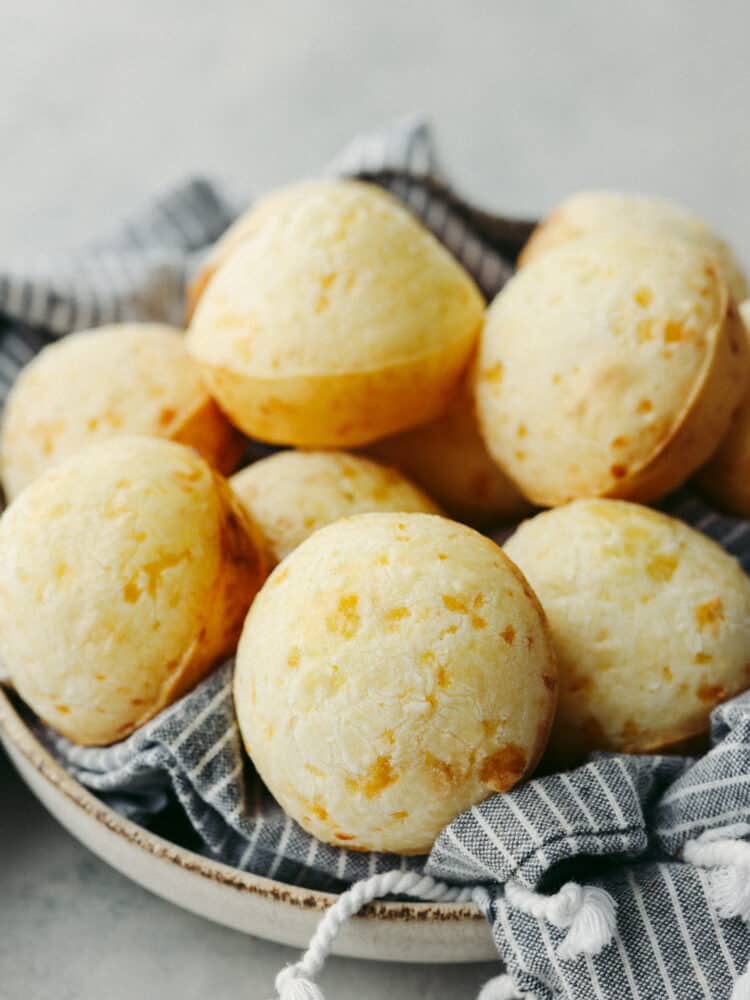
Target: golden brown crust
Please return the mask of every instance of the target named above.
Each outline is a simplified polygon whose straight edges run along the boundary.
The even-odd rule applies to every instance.
[[[230,422],[212,398],[206,397],[191,410],[179,416],[169,436],[171,440],[192,447],[224,476],[228,476],[236,470],[247,448],[247,440]]]
[[[725,320],[717,340],[715,352],[706,366],[705,372],[679,415],[671,432],[654,453],[646,458],[640,468],[632,469],[627,481],[616,485],[604,495],[614,498],[625,498],[644,503],[658,499],[682,483],[687,476],[686,469],[693,470],[701,466],[715,451],[730,426],[733,417],[746,394],[750,369],[750,346],[737,310],[729,298],[725,288]]]
[[[466,360],[464,348],[437,353],[377,370],[329,375],[268,378],[250,377],[204,362],[203,370],[206,381],[234,423],[250,436],[268,443],[306,448],[353,448],[365,446],[382,437],[435,419],[448,405],[458,388]],[[357,400],[355,408],[350,405],[350,400]]]

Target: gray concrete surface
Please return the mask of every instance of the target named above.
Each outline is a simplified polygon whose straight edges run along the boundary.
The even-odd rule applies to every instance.
[[[499,210],[528,214],[543,211],[568,191],[589,186],[623,187],[670,195],[687,203],[723,230],[750,264],[750,131],[746,101],[750,92],[750,9],[745,0],[634,2],[527,0],[415,0],[394,4],[350,0],[250,2],[227,0],[0,0],[0,255],[67,246],[106,229],[144,196],[192,173],[222,176],[238,190],[259,191],[316,170],[355,133],[416,109],[433,116],[445,163],[464,192]],[[158,901],[102,865],[47,818],[3,761],[0,765],[0,999],[5,1000],[151,1000],[270,996],[275,970],[292,956],[287,950],[220,929]],[[425,969],[334,961],[325,975],[330,1000],[471,999],[492,968]]]

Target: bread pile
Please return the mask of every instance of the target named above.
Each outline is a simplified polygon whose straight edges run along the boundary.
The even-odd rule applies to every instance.
[[[537,228],[519,258],[519,271],[488,307],[469,274],[398,201],[369,183],[310,181],[270,195],[239,220],[217,245],[190,289],[188,333],[152,325],[114,326],[72,335],[41,353],[22,374],[8,399],[0,439],[1,476],[10,505],[0,521],[0,655],[18,692],[42,719],[76,742],[100,746],[120,740],[187,691],[236,648],[235,705],[246,750],[269,789],[293,818],[321,840],[362,850],[422,853],[458,812],[530,775],[546,752],[545,767],[567,767],[593,750],[641,752],[681,749],[706,733],[712,707],[750,686],[750,583],[736,562],[702,534],[648,507],[691,478],[721,508],[750,517],[750,351],[740,309],[749,287],[731,250],[705,224],[670,203],[627,195],[585,194],[570,198]],[[502,549],[465,523],[494,527],[532,514],[534,507],[551,508],[523,522]],[[246,437],[287,449],[240,469]]]

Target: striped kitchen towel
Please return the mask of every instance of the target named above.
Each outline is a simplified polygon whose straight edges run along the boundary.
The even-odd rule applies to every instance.
[[[508,975],[487,988],[486,999],[526,995],[541,1000],[638,997],[644,1000],[739,1000],[750,995],[746,971],[750,952],[750,693],[714,710],[711,749],[701,758],[599,754],[574,771],[537,778],[505,795],[496,795],[458,817],[440,836],[429,856],[411,858],[357,853],[319,843],[290,820],[262,787],[242,749],[231,700],[231,663],[227,663],[181,700],[117,746],[101,749],[77,747],[36,722],[41,738],[77,779],[135,820],[162,829],[164,815],[180,812],[183,841],[229,864],[290,883],[338,891],[379,873],[413,873],[460,886],[483,907]],[[82,250],[59,257],[12,262],[0,268],[0,400],[20,368],[45,343],[72,330],[125,319],[181,321],[186,283],[203,254],[236,214],[236,208],[207,182],[194,181],[156,202],[109,237]],[[514,259],[530,228],[527,224],[496,218],[471,206],[454,193],[440,173],[428,127],[412,120],[384,133],[357,139],[331,167],[334,172],[365,177],[392,190],[425,222],[473,274],[489,299],[511,275]],[[717,514],[686,491],[669,499],[666,509],[716,538],[750,570],[750,528],[746,523]]]

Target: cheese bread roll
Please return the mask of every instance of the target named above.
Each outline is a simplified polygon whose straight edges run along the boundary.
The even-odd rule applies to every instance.
[[[463,810],[496,791],[505,792],[532,771],[546,743],[556,701],[556,669],[544,613],[521,573],[489,539],[456,522],[426,514],[370,513],[349,518],[323,528],[300,545],[271,575],[248,615],[238,651],[234,700],[245,746],[266,785],[288,813],[316,838],[351,849],[419,853],[428,851],[439,831]]]
[[[187,352],[182,332],[162,324],[114,324],[70,335],[42,350],[20,375],[8,397],[0,440],[0,459],[5,493],[11,499],[48,467],[90,444],[120,434],[151,435],[171,439],[194,447],[211,464],[227,474],[235,469],[243,451],[243,441],[211,398],[196,365]]]
[[[643,236],[652,231],[661,231],[693,242],[699,247],[717,258],[722,267],[735,303],[740,304],[750,293],[747,279],[731,247],[716,234],[705,222],[671,201],[639,195],[599,191],[578,193],[568,198],[552,212],[550,216],[537,226],[519,256],[519,266],[524,266],[556,246],[596,233],[627,234]]]
[[[480,427],[491,454],[531,500],[542,506],[555,506],[577,497],[610,496],[653,502],[678,485],[707,460],[728,429],[732,415],[747,391],[748,339],[716,260],[692,243],[668,238],[649,240],[598,235],[580,239],[549,251],[519,271],[492,303],[481,338],[477,367],[476,394]]]
[[[233,251],[262,225],[264,217],[275,212],[299,198],[304,196],[309,189],[314,189],[320,182],[314,180],[296,183],[276,190],[262,197],[254,204],[240,215],[227,229],[206,255],[188,286],[187,292],[186,319],[189,323],[200,299],[217,270]]]
[[[266,575],[261,539],[224,480],[189,448],[154,438],[121,436],[89,447],[42,474],[14,501],[0,519],[0,655],[19,694],[40,717],[71,740],[86,745],[104,745],[122,739],[196,684],[215,664],[234,650],[247,609]]]
[[[397,470],[355,455],[339,452],[316,452],[284,451],[258,461],[233,476],[230,483],[240,501],[264,534],[274,562],[280,561],[316,530],[339,519],[361,513],[376,511],[441,513],[432,501]]]
[[[443,415],[429,423],[378,442],[367,450],[372,456],[396,466],[433,496],[453,517],[473,523],[501,522],[516,519],[528,513],[531,507],[515,485],[491,457],[479,432],[469,382],[465,379],[460,390]]]
[[[698,477],[698,484],[702,491],[721,508],[740,517],[750,518],[750,391],[745,396],[740,406],[733,416],[729,431]],[[746,300],[739,308],[745,326],[750,336],[750,300]]]
[[[236,425],[252,436],[271,443],[330,448],[361,445],[435,417],[448,403],[469,360],[483,316],[483,299],[468,273],[397,200],[376,187],[359,182],[330,180],[305,185],[299,196],[277,199],[272,210],[263,210],[257,226],[232,250],[212,277],[196,308],[189,330],[189,346],[218,402]]]
[[[710,712],[717,704],[750,686],[750,583],[737,562],[710,539],[680,521],[636,504],[610,500],[581,500],[526,521],[503,547],[532,584],[547,613],[559,662],[560,702],[549,747],[554,764],[578,759],[591,749],[644,753],[672,748],[708,730]]]

